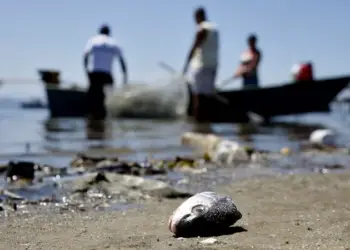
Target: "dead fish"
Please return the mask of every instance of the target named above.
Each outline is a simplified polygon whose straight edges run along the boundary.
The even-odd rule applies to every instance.
[[[227,228],[236,223],[242,216],[241,212],[239,212],[233,200],[227,196],[221,196],[214,192],[205,191],[197,194],[191,197],[184,202],[177,208],[169,219],[168,224],[169,230],[177,236],[201,236],[210,234],[221,229]]]

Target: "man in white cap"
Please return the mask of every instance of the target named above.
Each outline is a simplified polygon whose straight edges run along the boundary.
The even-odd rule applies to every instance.
[[[84,67],[89,79],[89,86],[87,94],[87,105],[89,118],[96,120],[104,120],[106,116],[105,100],[104,87],[107,85],[113,85],[114,82],[112,72],[113,59],[118,58],[120,62],[122,73],[123,71],[123,84],[127,84],[127,68],[122,51],[115,40],[110,35],[110,28],[106,25],[102,25],[98,34],[90,38],[85,46],[84,55]],[[89,58],[90,60],[90,66],[89,63]]]

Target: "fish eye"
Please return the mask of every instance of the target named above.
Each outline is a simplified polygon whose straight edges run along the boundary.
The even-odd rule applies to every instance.
[[[191,212],[195,215],[198,216],[203,214],[207,212],[208,210],[208,208],[206,206],[202,205],[197,205],[193,207]]]

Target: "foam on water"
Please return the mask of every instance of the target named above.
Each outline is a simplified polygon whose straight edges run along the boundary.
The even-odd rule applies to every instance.
[[[107,91],[106,100],[106,105],[109,117],[124,117],[133,118],[131,117],[144,118],[161,119],[178,118],[186,115],[189,99],[186,83],[183,77],[179,76],[161,80],[151,84],[133,83],[129,84],[126,86],[118,86],[112,91]]]

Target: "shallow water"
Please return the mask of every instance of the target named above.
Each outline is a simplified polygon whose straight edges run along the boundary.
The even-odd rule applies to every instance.
[[[0,161],[19,158],[33,160],[37,157],[50,164],[65,165],[74,153],[95,148],[113,148],[115,152],[128,153],[125,157],[141,160],[150,154],[157,158],[170,157],[186,153],[188,149],[180,144],[180,136],[187,131],[198,131],[213,132],[225,137],[243,142],[261,149],[277,151],[286,146],[293,148],[297,147],[301,141],[307,140],[310,133],[317,127],[325,127],[334,129],[340,134],[338,143],[342,145],[349,143],[350,133],[350,114],[345,115],[339,113],[325,114],[314,114],[291,117],[278,118],[273,124],[257,128],[247,125],[213,124],[209,127],[202,127],[185,121],[167,120],[150,120],[116,119],[105,124],[104,132],[88,129],[83,119],[73,119],[47,120],[48,114],[46,110],[27,110],[16,108],[0,108],[0,129],[1,133],[0,140]],[[45,155],[49,153],[62,153],[58,156]],[[27,152],[28,148],[31,155],[21,156]],[[62,155],[64,152],[67,156]]]
[[[298,148],[301,142],[307,140],[311,131],[320,126],[335,129],[340,135],[337,143],[342,146],[350,144],[350,114],[347,106],[341,110],[335,107],[336,111],[330,114],[311,114],[299,116],[292,116],[280,118],[270,125],[257,128],[248,125],[216,124],[203,128],[182,120],[147,120],[115,119],[106,124],[104,132],[95,132],[87,128],[85,121],[81,119],[70,119],[48,120],[48,112],[44,109],[19,109],[17,100],[2,100],[0,108],[0,163],[5,163],[11,160],[28,160],[62,167],[67,165],[77,152],[81,152],[92,148],[103,149],[107,152],[118,155],[125,159],[142,160],[149,156],[156,158],[171,158],[177,155],[190,155],[191,151],[180,144],[180,136],[187,131],[198,131],[213,132],[228,138],[236,140],[263,150],[279,151],[283,147]],[[208,174],[208,181],[197,181],[203,183],[212,182],[213,178],[218,183],[224,183],[236,178],[242,178],[254,175],[266,175],[279,173],[286,174],[294,166],[286,162],[274,166],[267,170],[250,168],[246,169],[227,170],[223,169],[218,170],[213,174]],[[31,199],[35,199],[52,194],[53,190],[52,182],[50,178],[43,183],[24,190],[19,190],[19,194]],[[309,167],[302,168],[300,164],[294,164],[296,173],[313,171],[314,167]],[[176,173],[170,173],[169,178],[178,181],[183,175]],[[331,162],[334,160],[320,157],[320,162]],[[346,164],[347,159],[338,159],[342,162],[345,161],[345,165],[350,168],[350,164]],[[292,158],[285,161],[295,162]],[[4,184],[2,177],[0,185]]]

